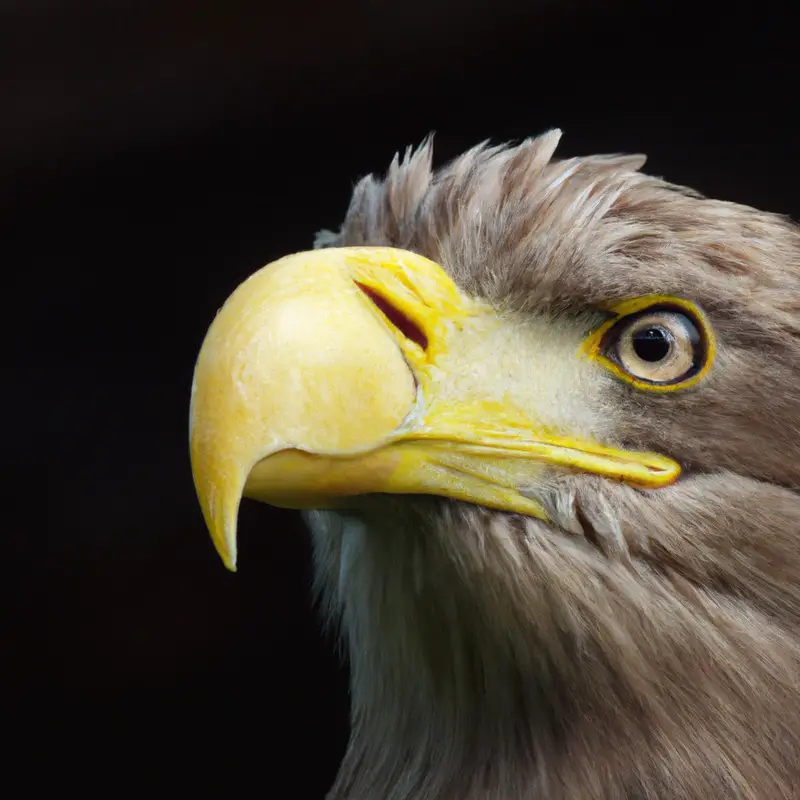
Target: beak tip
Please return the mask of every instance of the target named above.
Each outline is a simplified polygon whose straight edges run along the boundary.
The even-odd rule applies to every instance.
[[[219,544],[215,541],[216,550],[223,563],[227,570],[234,573],[237,572],[237,553],[235,540],[232,542],[226,542],[223,544]]]
[[[219,557],[227,569],[232,572],[237,572],[237,558],[238,554],[237,549],[236,526],[236,512],[234,511],[233,519],[223,520],[213,520],[209,526],[209,530],[214,547]],[[213,524],[215,522],[219,524]]]

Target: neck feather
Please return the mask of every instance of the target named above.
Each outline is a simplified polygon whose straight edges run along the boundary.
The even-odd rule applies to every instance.
[[[796,640],[757,607],[641,563],[603,557],[539,522],[450,503],[404,501],[350,517],[314,511],[307,518],[313,534],[319,599],[330,622],[339,627],[351,670],[351,740],[329,800],[376,798],[383,800],[557,800],[580,797],[779,798],[800,782],[798,727],[796,679],[800,656]]]
[[[308,517],[314,535],[318,588],[329,619],[339,625],[351,665],[352,734],[345,760],[330,798],[378,797],[393,800],[427,797],[518,798],[531,783],[542,745],[536,731],[555,733],[553,713],[561,689],[545,651],[530,647],[510,600],[500,592],[500,575],[477,574],[467,560],[459,565],[440,537],[420,518],[399,530],[385,527],[392,514],[383,514],[383,527],[374,529],[368,520],[314,513]],[[476,581],[482,581],[486,592],[475,593]],[[490,604],[479,600],[491,596]]]

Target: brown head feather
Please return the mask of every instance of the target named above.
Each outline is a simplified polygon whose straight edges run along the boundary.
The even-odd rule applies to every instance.
[[[439,499],[373,498],[358,519],[312,511],[318,587],[329,617],[341,627],[352,669],[353,731],[332,798],[498,798],[774,798],[799,796],[800,773],[800,397],[800,231],[782,217],[711,199],[638,172],[644,157],[613,156],[552,160],[560,133],[551,132],[513,148],[476,147],[437,173],[432,170],[431,142],[393,162],[385,181],[367,176],[357,186],[342,229],[318,236],[317,246],[390,245],[417,251],[445,266],[463,289],[517,315],[574,316],[607,301],[646,294],[679,294],[705,309],[720,341],[714,373],[695,391],[668,395],[642,393],[609,378],[606,401],[623,410],[615,424],[618,442],[671,455],[685,466],[678,485],[651,494],[588,476],[553,475],[531,491],[547,505],[552,524]]]

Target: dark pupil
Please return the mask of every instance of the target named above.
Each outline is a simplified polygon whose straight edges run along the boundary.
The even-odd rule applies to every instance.
[[[669,353],[671,345],[671,340],[667,332],[661,327],[654,326],[644,328],[636,332],[633,337],[633,349],[637,356],[644,361],[651,363],[663,360]]]

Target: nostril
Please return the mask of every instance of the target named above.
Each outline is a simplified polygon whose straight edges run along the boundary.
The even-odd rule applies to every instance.
[[[428,348],[428,339],[424,332],[405,314],[394,306],[385,298],[371,288],[356,281],[358,287],[384,315],[394,327],[398,330],[408,339],[414,342],[424,350]]]

